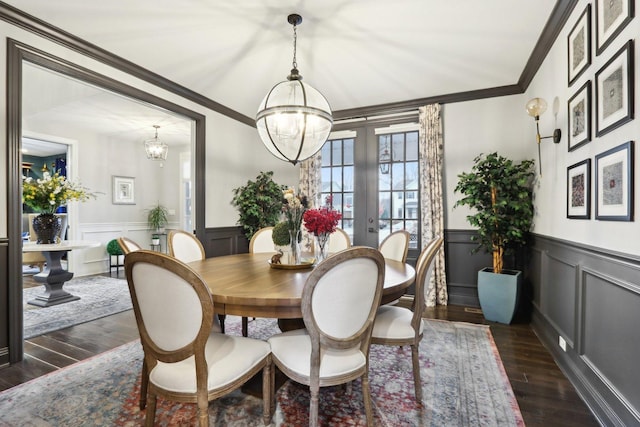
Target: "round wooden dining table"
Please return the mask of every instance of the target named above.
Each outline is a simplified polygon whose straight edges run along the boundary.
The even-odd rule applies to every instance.
[[[246,253],[210,258],[189,263],[190,267],[202,277],[212,293],[216,314],[286,319],[302,319],[301,303],[303,286],[314,267],[301,269],[273,268],[269,262],[273,253]],[[385,260],[385,273],[382,303],[387,303],[400,298],[414,281],[415,271],[411,265],[393,260]],[[344,277],[345,287],[349,282],[349,277]]]

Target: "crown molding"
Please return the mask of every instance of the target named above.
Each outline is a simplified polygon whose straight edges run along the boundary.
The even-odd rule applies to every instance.
[[[518,81],[518,86],[522,87],[522,92],[526,91],[529,85],[552,47],[578,2],[578,0],[558,0],[540,36]]]
[[[399,113],[416,110],[421,106],[436,103],[444,104],[511,95],[524,93],[550,50],[579,0],[558,0],[516,84],[456,93],[439,95],[405,101],[333,111],[333,120],[338,120]],[[255,120],[157,74],[37,18],[23,12],[0,1],[0,19],[104,63],[164,89],[249,126],[255,127]]]
[[[71,34],[61,29],[0,1],[0,19],[10,23],[22,29],[30,32],[117,69],[196,103],[245,124],[255,127],[255,120],[185,87],[149,70]]]
[[[417,110],[421,106],[436,103],[444,104],[511,95],[524,93],[542,64],[579,0],[557,0],[553,10],[543,29],[539,38],[516,84],[490,88],[450,94],[446,94],[406,101],[334,111],[333,114],[334,120],[340,120]]]

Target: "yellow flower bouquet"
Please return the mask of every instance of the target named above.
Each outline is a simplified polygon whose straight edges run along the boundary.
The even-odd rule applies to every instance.
[[[45,171],[42,179],[35,179],[31,177],[23,177],[23,186],[22,197],[23,203],[40,213],[55,213],[59,207],[66,206],[69,201],[79,201],[84,202],[97,196],[79,183],[70,181],[57,173],[52,175]]]

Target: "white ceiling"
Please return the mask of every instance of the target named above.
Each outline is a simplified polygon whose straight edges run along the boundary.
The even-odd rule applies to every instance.
[[[294,12],[302,15],[304,21],[298,28],[297,66],[306,81],[325,95],[334,111],[371,106],[516,84],[555,5],[556,0],[394,0],[249,0],[235,1],[213,0],[120,0],[98,1],[74,0],[7,0],[6,3],[182,85],[244,115],[253,118],[261,99],[274,84],[285,79],[291,67],[293,46],[292,26],[286,22],[287,15]]]

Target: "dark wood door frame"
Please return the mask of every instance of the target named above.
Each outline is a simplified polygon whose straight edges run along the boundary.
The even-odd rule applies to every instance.
[[[7,182],[8,186],[7,215],[8,238],[6,280],[8,288],[8,362],[13,363],[22,359],[23,349],[21,224],[22,203],[21,192],[22,99],[22,63],[26,61],[34,64],[142,102],[159,107],[195,121],[195,143],[194,147],[195,171],[195,233],[202,240],[205,236],[205,122],[205,116],[201,114],[73,63],[12,39],[8,39],[7,44]]]

